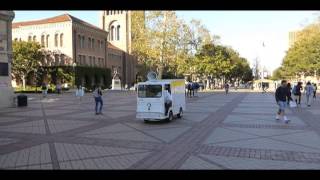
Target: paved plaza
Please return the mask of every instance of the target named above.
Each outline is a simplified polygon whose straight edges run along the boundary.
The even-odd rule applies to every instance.
[[[314,102],[310,109],[303,103],[302,107],[286,110],[291,123],[287,124],[275,121],[275,114],[277,107],[272,93],[263,94],[255,92],[232,92],[226,96],[223,92],[213,92],[199,93],[197,97],[187,99],[187,109],[182,119],[176,119],[170,123],[164,122],[153,122],[145,123],[135,118],[136,106],[136,92],[107,91],[104,95],[103,115],[94,115],[94,100],[91,94],[86,94],[81,101],[69,93],[61,95],[53,94],[42,100],[40,95],[33,94],[29,95],[28,107],[0,109],[0,169],[185,169],[210,169],[214,170],[227,169],[320,169],[320,99]]]

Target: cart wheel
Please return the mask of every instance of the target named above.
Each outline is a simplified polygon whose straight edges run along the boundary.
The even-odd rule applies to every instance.
[[[170,122],[173,120],[173,114],[171,110],[169,113],[169,116],[167,120]]]
[[[180,108],[179,113],[180,114],[177,114],[178,119],[179,118],[182,118],[183,116],[183,112],[182,108]]]

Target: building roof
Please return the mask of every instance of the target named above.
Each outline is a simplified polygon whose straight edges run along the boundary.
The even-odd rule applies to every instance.
[[[111,43],[110,42],[106,42],[108,43],[107,46],[108,48],[118,50],[124,52],[123,50],[117,47]]]
[[[26,26],[37,25],[53,23],[65,22],[67,21],[76,22],[82,24],[100,31],[107,32],[95,26],[80,19],[75,17],[68,14],[63,14],[61,15],[49,18],[39,20],[29,21],[20,22],[12,23],[12,28],[18,28],[22,26]]]

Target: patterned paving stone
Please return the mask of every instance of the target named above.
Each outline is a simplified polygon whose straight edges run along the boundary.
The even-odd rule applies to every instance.
[[[291,143],[303,145],[307,147],[310,147],[315,149],[316,150],[317,148],[319,153],[320,151],[320,138],[318,134],[312,131],[307,131],[309,132],[305,132],[294,134],[284,135],[271,137],[274,139],[280,140]]]
[[[308,148],[300,145],[296,145],[291,143],[287,143],[282,141],[274,140],[267,138],[259,138],[255,139],[243,140],[238,140],[233,142],[219,143],[215,143],[215,145],[230,147],[248,148],[257,149],[263,149],[278,150],[291,151],[308,152],[312,152],[319,153],[319,150],[312,148]]]
[[[70,113],[70,110],[55,110],[57,109],[53,110],[49,110],[51,109],[47,110],[46,108],[45,112],[47,116],[52,116],[68,113]]]
[[[74,129],[85,126],[92,124],[94,123],[89,121],[84,121],[68,120],[58,119],[60,120],[49,119],[47,120],[49,128],[51,133],[55,133],[69,130]]]
[[[102,128],[97,129],[92,131],[89,131],[85,133],[78,135],[81,136],[95,138],[110,139],[128,140],[141,141],[154,142],[158,142],[160,141],[156,139],[134,129],[124,125],[120,124],[114,124],[116,125],[109,126]]]
[[[17,142],[19,141],[17,139],[7,138],[0,138],[0,146],[3,145],[5,145]]]
[[[0,127],[2,123],[11,122],[18,121],[24,119],[24,117],[14,117],[8,116],[10,117],[5,117],[1,115],[0,116]]]
[[[210,114],[208,113],[195,113],[185,112],[183,115],[183,121],[187,120],[186,121],[200,122],[207,118]]]
[[[31,166],[35,165],[36,166],[42,164],[51,163],[51,159],[49,149],[49,145],[47,144],[40,144],[42,145],[35,146],[18,151],[0,155],[0,168],[12,168],[22,166]]]
[[[58,161],[68,161],[73,160],[86,159],[100,157],[111,156],[127,154],[146,152],[146,150],[135,149],[129,148],[119,148],[104,146],[76,144],[58,143],[54,143],[57,153],[58,157]]]
[[[179,169],[184,170],[198,170],[196,169],[203,170],[217,170],[222,169],[222,168],[216,165],[210,163],[199,158],[195,156],[190,156],[186,161]]]
[[[61,170],[62,169],[126,169],[130,167],[133,164],[150,154],[149,152],[144,152],[146,153],[138,153],[126,155],[108,157],[96,158],[94,158],[90,160],[78,160],[60,163]]]
[[[170,128],[154,130],[144,130],[144,132],[148,134],[158,138],[168,143],[172,141],[180,135],[184,133],[185,132],[191,128],[189,127],[182,127],[178,128]]]
[[[116,124],[111,125],[101,128],[90,131],[83,133],[81,134],[84,135],[89,135],[102,134],[107,133],[124,132],[128,132],[133,131],[135,130],[127,126],[120,123],[116,123]]]
[[[40,110],[34,110],[30,109],[29,111],[21,111],[9,113],[9,115],[24,117],[42,117],[43,115],[42,111]]]
[[[38,134],[45,134],[45,125],[43,120],[36,120],[38,121],[33,121],[29,122],[21,123],[5,126],[0,126],[0,131],[15,132],[29,133]]]
[[[257,114],[275,114],[277,110],[275,107],[275,109],[271,108],[273,109],[267,108],[269,109],[263,108],[249,108],[251,107],[246,108],[240,107],[235,108],[232,112],[236,113],[240,113]],[[290,110],[286,110],[286,114],[291,114],[291,111]]]
[[[242,115],[229,115],[224,121],[224,123],[228,123],[245,124],[262,124],[279,125],[280,123],[284,123],[281,121],[276,121],[275,119],[275,115],[246,115],[240,114]],[[299,117],[288,116],[288,119],[289,117],[291,121],[289,125],[289,126],[294,125],[306,125],[303,121],[298,118]]]
[[[252,135],[245,133],[235,131],[223,128],[216,128],[204,142],[204,144],[212,144],[222,142],[231,141],[237,141],[243,139],[256,138],[259,136]]]
[[[268,160],[262,160],[247,158],[227,157],[220,156],[206,155],[201,155],[199,156],[207,158],[212,161],[222,165],[230,169],[267,169],[272,170],[272,169],[276,170],[287,169],[318,169],[320,168],[320,164],[309,163],[291,162],[286,161]]]

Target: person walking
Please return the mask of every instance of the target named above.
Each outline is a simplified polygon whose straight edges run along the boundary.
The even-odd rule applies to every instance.
[[[47,95],[48,87],[46,83],[44,81],[42,84],[42,92],[44,99]]]
[[[61,94],[61,92],[62,86],[60,82],[58,82],[56,86],[57,93],[60,94]]]
[[[228,94],[229,88],[229,84],[227,83],[226,82],[224,86],[225,90],[225,93]]]
[[[188,94],[190,98],[191,97],[192,87],[192,82],[190,80],[187,86],[188,90]]]
[[[317,86],[315,82],[313,85],[314,90],[313,91],[313,98],[315,101],[316,97]]]
[[[93,94],[95,101],[95,109],[96,115],[101,114],[102,114],[103,101],[102,96],[102,91],[100,86],[96,86],[95,90],[94,90]],[[99,103],[100,105],[99,111],[98,109]]]
[[[295,101],[297,105],[301,105],[301,94],[302,86],[302,82],[297,82],[299,83],[295,86],[294,87],[292,91],[295,97]]]
[[[290,97],[289,91],[287,86],[287,82],[286,80],[282,80],[281,82],[281,86],[276,89],[275,96],[276,101],[279,107],[279,109],[276,116],[276,120],[280,120],[281,117],[283,117],[283,121],[284,119],[285,123],[289,123],[290,121],[285,114],[285,109],[287,106],[287,102],[286,104],[287,97],[290,100],[292,100],[291,95]]]
[[[172,106],[172,97],[170,89],[170,87],[165,87],[164,95],[165,103],[165,116],[167,116],[169,108]]]
[[[262,83],[262,93],[263,93],[267,92],[265,90],[265,85],[266,84]]]
[[[291,92],[292,90],[291,83],[287,83],[287,87],[289,92],[290,98],[292,94]],[[287,97],[287,105],[289,105],[290,101],[289,97],[288,99]]]
[[[311,105],[311,95],[312,95],[314,91],[313,87],[310,82],[311,81],[307,82],[305,89],[305,92],[307,100],[307,106],[310,107]]]

